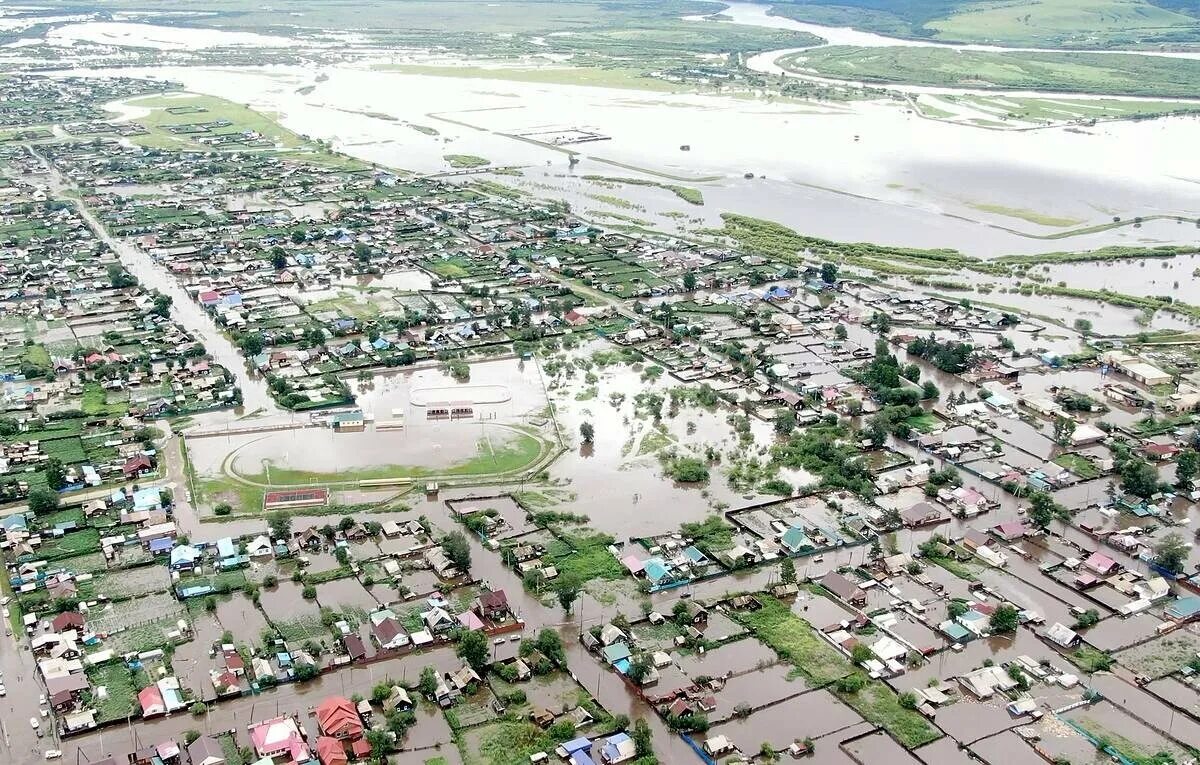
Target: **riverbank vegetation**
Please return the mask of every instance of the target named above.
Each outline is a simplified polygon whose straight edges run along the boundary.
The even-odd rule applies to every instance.
[[[947,48],[902,46],[884,47],[829,46],[783,56],[776,62],[786,70],[860,82],[912,84],[941,87],[1050,90],[1058,92],[1163,97],[1194,98],[1200,90],[1200,61],[1173,57],[1085,52],[1023,52],[964,51]]]
[[[871,0],[789,0],[773,4],[770,14],[830,26],[848,26],[895,37],[1027,47],[1101,48],[1195,41],[1200,38],[1196,6],[1185,3],[1141,0],[1015,0],[1001,4],[981,3],[970,0],[916,0],[900,3]]]

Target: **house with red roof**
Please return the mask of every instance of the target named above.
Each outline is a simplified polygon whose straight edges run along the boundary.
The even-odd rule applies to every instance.
[[[70,630],[81,630],[84,625],[84,617],[79,612],[71,611],[65,611],[55,616],[51,623],[51,630],[56,633],[60,633]]]
[[[138,454],[130,457],[124,464],[122,470],[125,479],[128,480],[144,475],[153,470],[154,464],[150,457],[144,454]]]
[[[167,710],[163,696],[157,685],[151,684],[138,693],[138,698],[142,711],[142,717],[148,717],[165,714]]]
[[[489,590],[482,591],[476,601],[476,611],[480,618],[491,621],[503,621],[510,613],[510,609],[506,594],[503,589],[493,591]]]
[[[317,706],[315,712],[319,729],[323,735],[339,739],[347,739],[360,737],[365,729],[354,705],[350,700],[340,696],[333,696],[326,699]]]
[[[317,757],[322,765],[347,765],[349,760],[344,745],[340,740],[327,736],[322,736],[317,739],[316,746]]]

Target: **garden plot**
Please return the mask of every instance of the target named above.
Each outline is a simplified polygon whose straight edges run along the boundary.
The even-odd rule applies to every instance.
[[[920,761],[912,756],[884,732],[881,731],[844,744],[842,748],[857,762],[866,763],[889,763],[889,765],[920,765]]]
[[[302,597],[300,585],[292,582],[279,582],[276,588],[270,592],[270,596],[261,598],[261,607],[272,624],[279,628],[284,623],[298,621],[314,621],[320,625],[319,610],[315,602],[306,600]]]
[[[171,585],[170,575],[165,567],[152,566],[116,571],[111,571],[98,575],[91,580],[91,585],[96,594],[113,599],[135,598],[150,594],[168,591]]]
[[[969,748],[986,762],[1001,763],[1008,765],[1045,765],[1046,761],[1041,757],[1014,732],[1009,731],[978,741]],[[1055,730],[1050,734],[1043,732],[1038,745],[1051,757],[1066,756],[1066,762],[1075,763],[1105,762],[1097,758],[1095,747],[1067,726],[1054,720],[1051,716],[1046,716],[1042,722],[1053,721]],[[1042,732],[1048,727],[1043,723]]]
[[[452,745],[453,733],[439,709],[433,704],[420,701],[413,711],[416,717],[416,722],[408,731],[403,744],[406,748],[419,749],[442,745],[444,754],[457,754]],[[430,753],[424,751],[414,762],[423,765]],[[402,754],[399,760],[393,760],[401,763],[406,762]]]
[[[755,708],[791,697],[810,689],[810,684],[791,667],[783,664],[778,664],[762,669],[755,670],[728,678],[724,686],[716,695],[717,709],[710,714],[711,719],[722,720],[732,717],[737,709],[741,707]]]
[[[1156,629],[1162,624],[1162,620],[1148,612],[1143,612],[1127,618],[1111,617],[1103,619],[1097,624],[1081,633],[1089,644],[1103,651],[1117,651],[1143,639],[1147,635],[1157,634]]]
[[[1121,701],[1111,702],[1107,700],[1066,712],[1063,716],[1090,733],[1093,737],[1107,741],[1112,748],[1128,759],[1137,762],[1161,752],[1165,752],[1172,756],[1175,762],[1186,761],[1187,755],[1178,746],[1167,740],[1161,734],[1127,714],[1117,706]],[[1175,731],[1176,736],[1180,735],[1179,731]]]
[[[233,632],[237,640],[253,644],[269,626],[261,611],[247,597],[233,597],[226,599],[218,599],[215,614],[223,629]],[[261,600],[265,601],[271,597],[271,591],[263,591]]]
[[[673,659],[686,674],[693,678],[705,675],[710,676],[718,676],[729,672],[736,675],[772,665],[779,661],[777,656],[764,645],[753,639],[747,639],[719,646],[702,654],[673,655]]]
[[[1190,627],[1175,632],[1121,652],[1115,655],[1120,664],[1141,675],[1155,679],[1159,678],[1179,670],[1200,653],[1200,637]]]
[[[799,738],[817,738],[862,722],[859,715],[826,690],[816,690],[758,710],[745,718],[735,718],[715,726],[708,735],[725,735],[744,753],[758,752],[763,742],[769,742],[775,750],[782,750]],[[824,762],[823,753],[818,753],[818,761]]]
[[[379,602],[353,576],[323,583],[316,585],[317,595],[317,601],[321,607],[328,608],[345,613],[349,610],[369,612],[379,608]]]
[[[961,698],[955,703],[938,710],[937,717],[938,726],[958,741],[972,741],[1001,732],[1013,726],[1013,718],[1003,706],[1008,701],[1002,695],[982,703],[963,693]]]
[[[62,568],[75,574],[86,573],[99,573],[108,570],[108,563],[102,552],[93,552],[62,559],[58,563]]]
[[[186,614],[186,609],[173,597],[166,594],[158,593],[131,600],[109,603],[102,609],[90,611],[87,618],[88,626],[97,633],[113,633],[127,627],[134,628],[138,626],[160,622],[172,623]],[[163,642],[161,636],[158,642]],[[110,642],[115,638],[109,637]]]
[[[454,500],[447,503],[454,512],[470,514],[474,511],[492,514],[488,511],[495,511],[505,523],[493,536],[498,539],[504,539],[525,534],[536,530],[538,527],[528,521],[526,512],[512,497],[506,496],[481,499],[474,499]]]

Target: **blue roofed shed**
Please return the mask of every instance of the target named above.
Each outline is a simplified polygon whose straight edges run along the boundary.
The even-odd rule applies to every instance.
[[[629,647],[623,643],[617,643],[607,646],[603,650],[603,654],[606,660],[611,664],[615,664],[623,659],[628,660],[631,655]]]

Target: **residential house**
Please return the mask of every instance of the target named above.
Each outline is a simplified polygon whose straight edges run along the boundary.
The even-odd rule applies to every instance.
[[[820,580],[820,584],[831,592],[837,597],[850,604],[856,606],[864,605],[866,601],[866,593],[854,583],[841,574],[835,571],[830,571]]]
[[[316,707],[315,714],[321,734],[341,740],[355,738],[362,735],[364,731],[363,723],[351,701],[341,696],[333,696],[324,700]]]

